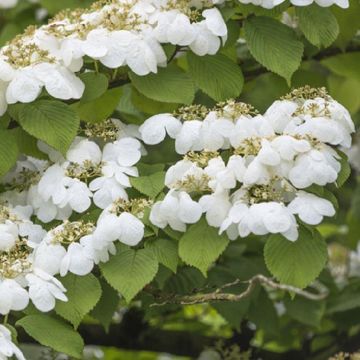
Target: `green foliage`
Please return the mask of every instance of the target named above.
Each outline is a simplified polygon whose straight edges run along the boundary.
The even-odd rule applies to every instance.
[[[30,336],[44,346],[48,346],[57,351],[64,353],[79,359],[81,358],[84,345],[81,336],[62,320],[46,315],[28,315],[17,321],[16,325],[22,327],[26,332]]]
[[[54,100],[38,100],[29,104],[19,104],[14,107],[16,107],[15,112],[18,114],[16,118],[24,130],[34,137],[43,141],[54,148],[65,154],[76,135],[79,127],[80,122],[79,118],[73,110],[67,104]]]
[[[164,189],[165,172],[161,171],[149,175],[135,178],[132,178],[130,181],[132,186],[137,190],[143,194],[149,196],[152,200]]]
[[[109,285],[106,281],[101,279],[100,283],[101,285],[101,297],[95,307],[90,314],[93,318],[97,319],[104,327],[106,331],[108,331],[114,314],[119,305],[119,297],[118,292]]]
[[[229,241],[226,235],[219,235],[217,229],[209,226],[203,217],[198,223],[190,226],[186,232],[181,238],[179,242],[179,254],[182,260],[186,263],[197,268],[206,276],[209,266],[218,259],[218,258],[228,245]]]
[[[102,326],[114,336],[128,334],[128,342],[119,342],[119,347],[161,346],[156,336],[166,337],[167,331],[177,337],[181,345],[179,349],[166,344],[166,349],[187,353],[187,343],[194,354],[200,352],[209,339],[220,337],[242,345],[243,338],[257,348],[254,357],[304,357],[324,359],[336,350],[338,336],[344,344],[357,335],[360,312],[360,287],[357,275],[350,277],[350,252],[356,249],[360,227],[360,182],[351,171],[346,155],[340,152],[341,170],[335,186],[312,186],[306,190],[332,202],[337,212],[336,218],[325,218],[315,231],[301,225],[299,239],[292,243],[280,235],[247,237],[230,242],[226,235],[220,236],[216,228],[209,227],[204,219],[194,225],[189,225],[185,234],[169,228],[159,229],[149,223],[149,208],[144,212],[145,238],[140,244],[132,248],[117,244],[118,252],[106,263],[100,263],[89,275],[82,277],[70,275],[60,279],[67,290],[68,302],[57,301],[54,311],[48,315],[40,314],[32,303],[24,311],[11,314],[8,320],[21,319],[16,323],[39,343],[75,358],[82,358],[83,342],[76,328],[80,325],[86,335],[88,326]],[[51,100],[44,89],[38,101],[28,104],[13,104],[0,119],[0,177],[6,174],[23,154],[43,159],[47,158],[37,147],[38,138],[65,154],[83,122],[95,124],[115,116],[126,124],[141,125],[150,115],[172,112],[182,105],[199,104],[211,107],[215,102],[235,98],[251,104],[263,114],[273,101],[289,92],[290,88],[308,85],[316,87],[326,86],[331,96],[347,108],[358,126],[360,122],[360,101],[359,0],[350,0],[350,8],[310,6],[295,7],[288,0],[270,10],[235,0],[226,2],[219,7],[228,28],[228,39],[215,55],[197,56],[186,47],[162,44],[169,64],[146,76],[138,76],[125,67],[111,71],[88,57],[84,57],[84,67],[76,74],[85,84],[84,96],[76,102]],[[249,279],[259,274],[270,277],[270,272],[280,283],[304,288],[316,280],[327,288],[329,295],[322,301],[312,301],[285,291],[271,290],[266,286],[257,285],[247,297],[237,302],[214,302],[195,306],[171,305],[152,307],[155,293],[163,293],[171,298],[207,292],[241,293],[247,289]],[[167,138],[162,144],[147,147],[148,155],[137,165],[140,177],[130,179],[132,189],[126,189],[130,199],[141,195],[155,201],[163,198],[165,173],[169,165],[182,157],[174,152],[174,140]],[[21,0],[13,10],[0,10],[0,47],[29,25],[47,22],[36,17],[40,7],[45,7],[51,17],[64,8],[73,9],[90,5],[92,0],[40,0],[37,4]],[[103,348],[106,358],[156,359],[159,354],[118,351],[112,348]],[[92,206],[86,214],[74,214],[70,219],[96,222],[102,210]],[[28,359],[41,357],[41,348],[31,353],[24,352]],[[7,324],[15,342],[17,335],[11,325]],[[22,343],[24,332],[20,329],[17,339]],[[59,223],[55,221],[45,227],[50,228]],[[329,266],[324,270],[329,253]],[[248,323],[255,326],[249,332]],[[237,285],[225,286],[235,281]]]
[[[308,286],[319,274],[326,264],[327,258],[327,252],[326,243],[315,229],[313,233],[304,227],[299,228],[299,238],[294,242],[289,241],[280,235],[271,235],[267,241],[264,249],[264,253],[266,264],[271,273],[282,283],[302,288]]]
[[[332,5],[331,10],[335,16],[337,20],[339,27],[339,35],[334,44],[339,47],[344,51],[349,42],[354,36],[359,28],[358,18],[360,10],[360,2],[357,0],[350,0],[349,3],[350,7],[347,9],[343,9],[339,7],[333,6]]]
[[[212,98],[217,101],[223,101],[231,98],[235,98],[240,95],[243,85],[244,79],[240,67],[226,56],[221,54],[210,56],[197,56],[190,52],[187,55],[190,73],[196,84],[201,90]]]
[[[195,87],[193,82],[189,75],[176,66],[169,66],[165,68],[159,68],[157,74],[150,74],[146,76],[140,76],[130,72],[130,79],[137,90],[149,98],[160,102],[171,103],[189,104],[193,101],[195,94]]]
[[[159,263],[163,264],[165,266],[173,272],[176,273],[179,261],[178,250],[178,246],[176,242],[172,240],[168,239],[162,239],[160,238],[153,241],[146,243],[146,248],[151,249],[154,253]]]
[[[337,179],[336,183],[338,187],[342,187],[348,179],[351,173],[351,169],[350,164],[349,164],[347,155],[345,153],[339,152],[339,154],[341,157],[341,169],[338,175],[338,179]]]
[[[303,324],[315,327],[319,327],[322,319],[325,313],[325,301],[319,301],[309,300],[298,296],[293,299],[287,298],[285,303],[287,314],[292,318],[298,321]]]
[[[16,162],[19,154],[19,150],[17,144],[13,135],[10,131],[6,130],[0,130],[0,176],[5,175],[12,167]]]
[[[85,83],[85,89],[83,95],[81,99],[81,103],[87,103],[92,101],[98,98],[104,94],[108,88],[109,82],[107,76],[101,73],[91,72],[87,72],[80,75],[81,80]]]
[[[114,289],[118,290],[128,303],[148,284],[153,280],[158,270],[158,262],[152,250],[150,249],[145,249],[135,250],[128,248],[118,252],[118,254],[112,257],[109,262],[100,265],[101,270],[105,278]]]
[[[316,4],[313,4],[309,6],[300,7],[296,8],[296,14],[299,20],[299,26],[301,30],[309,42],[314,45],[318,47],[328,47],[335,41],[339,34],[339,27],[336,18],[332,13],[330,9],[321,7]]]
[[[69,8],[70,9],[74,9],[82,7],[87,7],[93,3],[93,0],[63,0],[60,2],[55,1],[51,0],[40,0],[41,5],[43,6],[53,15],[62,10],[65,9]]]
[[[89,275],[80,277],[72,274],[70,274],[61,280],[67,291],[68,302],[57,302],[55,309],[56,313],[73,324],[76,329],[83,319],[85,315],[89,313],[94,308],[101,296],[101,287],[98,280],[94,275],[90,274]]]
[[[80,101],[72,105],[75,111],[76,111],[81,120],[91,123],[95,123],[103,121],[110,117],[115,110],[123,93],[123,89],[120,87],[108,90],[102,95],[93,101],[84,103]]]
[[[338,75],[355,79],[360,82],[360,73],[359,68],[360,56],[360,52],[353,52],[349,53],[341,54],[327,58],[321,61],[321,63],[331,70],[334,73]]]
[[[298,40],[295,32],[290,28],[276,20],[268,17],[257,16],[249,18],[245,21],[244,28],[246,40],[251,53],[257,61],[269,70],[285,78],[289,84],[293,74],[300,66],[304,48],[302,42]]]

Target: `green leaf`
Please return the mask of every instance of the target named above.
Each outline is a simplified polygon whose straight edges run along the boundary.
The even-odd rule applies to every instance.
[[[172,240],[168,239],[157,239],[153,241],[146,242],[146,248],[151,249],[154,253],[158,261],[165,266],[171,270],[176,273],[179,261],[178,250],[178,246],[176,242]]]
[[[309,300],[299,296],[292,299],[287,298],[285,302],[286,312],[290,317],[306,325],[317,327],[319,327],[323,316],[325,312],[325,301],[319,301]]]
[[[270,105],[277,99],[282,96],[288,93],[290,89],[285,80],[281,77],[273,73],[268,72],[259,76],[252,80],[245,83],[243,91],[240,98],[241,101],[248,103],[254,106],[257,110],[261,112],[265,112]]]
[[[13,129],[12,128],[11,132],[15,139],[20,153],[23,154],[29,155],[35,157],[35,158],[46,159],[46,155],[42,152],[39,149],[37,145],[37,139],[29,134],[20,127],[17,128]]]
[[[114,289],[105,281],[101,279],[100,284],[101,282],[102,294],[100,300],[90,314],[93,318],[97,319],[104,327],[106,331],[108,331],[114,314],[119,304],[119,297],[118,292]]]
[[[359,28],[359,24],[360,2],[357,0],[349,0],[349,8],[343,9],[337,6],[332,6],[331,10],[335,16],[339,25],[340,30],[339,35],[334,44],[344,50],[345,50],[346,46],[350,40],[354,37],[356,33]]]
[[[196,84],[201,90],[212,98],[217,101],[223,101],[231,98],[235,98],[240,95],[244,81],[243,75],[240,67],[226,56],[221,54],[210,56],[204,56],[200,57],[190,52],[187,55],[190,73]]]
[[[296,7],[296,14],[299,20],[299,27],[305,36],[308,41],[312,44],[320,48],[321,46],[326,47],[330,46],[336,39],[339,33],[339,26],[335,17],[329,8],[323,8],[316,4],[311,5],[302,7]]]
[[[98,98],[103,95],[106,91],[108,87],[108,80],[107,76],[101,73],[91,72],[85,72],[78,77],[83,81],[85,85],[85,89],[82,97],[80,101],[82,103],[86,103],[94,100]]]
[[[130,73],[131,80],[136,89],[147,97],[154,100],[162,102],[187,104],[191,104],[195,95],[195,87],[193,82],[189,75],[184,72],[179,68],[174,66],[169,66],[165,68],[159,68],[157,74],[150,74],[146,76],[139,76],[133,73]]]
[[[72,109],[63,102],[51,100],[39,100],[29,104],[22,104],[18,109],[18,120],[25,131],[38,139],[42,140],[49,145],[58,150],[63,154],[65,154],[76,135],[80,124],[80,119]]]
[[[146,176],[151,175],[155,173],[163,171],[165,167],[165,164],[147,164],[143,163],[139,162],[141,163],[137,163],[137,167],[141,176]]]
[[[15,164],[19,155],[19,151],[16,140],[13,135],[11,131],[5,130],[0,129],[0,177],[6,174]]]
[[[278,315],[275,308],[273,300],[269,298],[269,294],[262,288],[260,287],[258,296],[252,299],[251,305],[248,313],[248,317],[251,322],[255,324],[257,329],[263,329],[266,334],[277,334],[279,330],[279,320]]]
[[[100,122],[105,120],[112,115],[119,103],[121,97],[123,93],[123,89],[121,87],[108,90],[102,95],[96,99],[90,102],[82,103],[81,101],[74,104],[72,106],[75,110],[79,116],[81,120],[91,123],[95,123]]]
[[[2,27],[0,35],[0,46],[4,46],[6,42],[12,39],[22,31],[22,27],[14,23],[8,23],[4,26]]]
[[[16,326],[21,326],[26,332],[30,336],[40,343],[42,345],[50,347],[56,351],[61,352],[79,359],[81,358],[84,345],[83,341],[79,333],[75,331],[67,324],[62,320],[45,315],[28,315],[16,322]]]
[[[328,301],[326,312],[330,314],[338,312],[342,312],[354,309],[360,307],[360,299],[358,295],[360,288],[359,279],[355,279],[348,284],[339,294],[332,294]]]
[[[298,40],[295,32],[287,26],[272,18],[259,16],[260,17],[252,17],[246,20],[244,26],[245,36],[250,52],[258,62],[264,66],[269,70],[285,78],[289,85],[293,73],[298,69],[301,63],[304,47],[301,41]]]
[[[341,162],[341,169],[338,175],[338,177],[336,181],[336,183],[339,188],[343,186],[350,176],[351,174],[351,168],[349,163],[348,158],[346,154],[340,151],[338,151],[338,152],[341,157],[340,164]]]
[[[46,9],[47,9],[49,13],[53,15],[60,11],[64,9],[74,9],[83,7],[87,7],[91,5],[93,1],[91,0],[64,0],[60,1],[48,0],[40,0],[41,5]]]
[[[354,79],[355,80],[360,81],[360,69],[359,65],[360,61],[360,52],[351,52],[347,53],[341,54],[327,58],[321,61],[322,64],[328,68],[334,73],[338,75]]]
[[[55,309],[56,313],[73,324],[76,329],[83,319],[85,315],[89,313],[94,308],[101,296],[101,287],[97,279],[94,275],[90,274],[86,276],[78,276],[71,274],[60,280],[67,290],[68,302],[57,302]]]
[[[209,226],[203,217],[199,222],[191,226],[181,238],[179,242],[179,254],[182,260],[186,263],[197,268],[206,276],[209,266],[220,256],[227,246],[229,242],[228,238],[224,235],[218,235],[218,229]]]
[[[281,283],[295,286],[300,288],[304,288],[312,282],[319,274],[324,267],[327,260],[327,249],[325,241],[315,229],[313,233],[301,226],[299,233],[299,238],[294,242],[289,241],[282,236],[277,234],[270,236],[266,243],[264,250],[265,261],[267,266],[270,271]]]
[[[153,252],[149,249],[134,250],[129,248],[121,251],[119,253],[111,258],[109,262],[100,265],[101,270],[105,278],[109,283],[112,286],[122,294],[127,302],[129,302],[148,284],[153,280],[158,270],[158,263]]]
[[[358,95],[358,90],[360,87],[360,81],[349,77],[344,77],[333,74],[330,74],[327,79],[328,87],[329,92],[331,96],[345,107],[353,115],[357,113],[360,108],[360,98]]]
[[[131,185],[137,190],[153,199],[162,191],[165,186],[164,182],[165,180],[165,172],[161,171],[162,172],[157,172],[148,176],[139,177],[130,179]]]
[[[171,113],[175,111],[180,105],[166,102],[160,102],[150,99],[138,91],[133,87],[131,94],[131,100],[134,106],[141,112],[149,115],[153,115],[163,113]]]
[[[191,293],[195,289],[199,289],[204,287],[206,280],[199,270],[194,268],[186,267],[180,267],[176,275],[174,274],[167,280],[164,289],[165,292],[183,295]]]

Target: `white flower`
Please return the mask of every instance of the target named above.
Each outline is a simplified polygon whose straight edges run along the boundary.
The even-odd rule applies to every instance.
[[[64,168],[57,164],[55,164],[46,170],[38,185],[38,192],[44,201],[50,201],[57,206],[61,208],[68,206],[75,211],[79,213],[83,213],[90,207],[92,194],[86,184],[75,178],[75,179],[66,176]]]
[[[211,189],[215,192],[222,192],[223,190],[227,190],[235,188],[236,184],[236,180],[237,180],[235,172],[230,168],[226,167],[225,163],[221,157],[216,157],[209,161],[207,166],[203,171],[211,178],[208,184]]]
[[[236,202],[229,212],[228,216],[223,223],[220,229],[220,233],[228,229],[233,224],[237,224],[238,234],[242,237],[246,237],[252,233],[256,235],[265,235],[269,233],[279,233],[291,241],[295,241],[298,237],[298,233],[296,221],[294,215],[288,210],[284,204],[273,202],[267,202],[254,204],[249,206],[241,202]]]
[[[45,201],[39,193],[38,189],[38,185],[32,185],[29,190],[27,195],[27,199],[28,203],[32,206],[34,210],[34,214],[36,215],[38,219],[45,223],[48,223],[55,219],[58,220],[65,220],[71,216],[72,210],[70,206],[68,205],[62,208],[54,204],[51,200]]]
[[[324,216],[334,216],[336,212],[334,207],[332,203],[325,199],[319,197],[313,194],[302,191],[298,191],[296,195],[295,199],[290,202],[288,208],[293,214],[297,214],[301,220],[308,224],[313,225],[317,225],[321,223]]]
[[[63,67],[56,64],[44,63],[45,62],[17,70],[6,91],[6,99],[9,104],[20,102],[26,103],[34,101],[39,95],[43,87],[45,87],[49,94],[56,98],[66,100],[73,98],[78,100],[82,96],[85,86],[80,79],[76,77],[73,73],[64,67]]]
[[[342,8],[347,8],[349,7],[349,3],[348,0],[302,0],[291,0],[291,3],[297,6],[306,6],[310,5],[314,2],[320,6],[324,7],[328,7],[334,4],[335,4]]]
[[[91,234],[91,235],[84,236],[82,239],[82,245],[88,249],[90,257],[95,262],[93,263],[98,264],[101,262],[108,262],[110,258],[110,254],[115,255],[116,253],[116,248],[113,242],[109,242],[104,246],[103,246],[99,249],[95,248],[94,235],[95,234]]]
[[[0,3],[0,8],[7,9],[7,8],[11,8],[16,6],[18,2],[18,0],[1,0]]]
[[[144,144],[153,145],[158,144],[164,140],[167,133],[171,138],[175,138],[179,132],[182,126],[181,122],[170,114],[158,114],[160,115],[155,115],[146,120],[140,127],[139,130],[141,134],[142,140],[146,143]]]
[[[224,118],[218,118],[216,112],[210,112],[206,117],[202,123],[199,136],[202,142],[202,147],[207,150],[214,151],[223,148],[229,138],[232,134],[234,130],[234,126],[233,122]]]
[[[219,49],[221,45],[220,36],[222,39],[223,43],[225,43],[227,36],[227,28],[225,23],[218,9],[217,8],[208,9],[203,12],[204,20],[199,23],[194,23],[193,26],[196,35],[194,40],[189,46],[191,50],[199,56],[203,56],[207,54],[212,55],[216,54]]]
[[[100,244],[106,245],[107,242],[118,240],[123,243],[130,246],[135,246],[140,243],[144,236],[144,231],[145,227],[141,220],[132,214],[127,212],[123,212],[118,216],[112,213],[111,212],[111,205],[109,208],[105,209],[99,219],[97,227],[94,234],[95,241],[96,241]],[[101,245],[97,247],[101,249]]]
[[[10,330],[5,327],[6,326],[0,325],[0,359],[3,360],[9,359],[14,357],[14,356],[19,360],[26,360],[21,351],[12,341],[11,334]]]
[[[66,249],[62,245],[58,244],[51,244],[52,237],[50,232],[39,245],[35,250],[33,257],[33,264],[34,268],[40,269],[49,274],[54,276],[60,272],[60,266],[63,259],[66,254]]]
[[[202,150],[202,141],[200,133],[202,125],[202,121],[196,120],[185,121],[180,130],[176,136],[175,147],[177,154],[185,154],[191,150],[197,151]]]
[[[252,4],[258,6],[260,6],[267,9],[271,9],[276,6],[282,3],[285,0],[238,0],[242,3],[247,4]]]
[[[199,202],[202,208],[204,213],[206,213],[206,219],[209,225],[215,227],[220,227],[223,222],[227,216],[230,209],[232,205],[229,199],[229,196],[227,192],[220,192],[215,194],[207,195],[202,196]]]
[[[276,133],[283,133],[285,128],[292,120],[292,116],[298,108],[298,104],[294,101],[286,100],[276,100],[267,110],[264,116],[271,125]]]
[[[221,42],[219,37],[215,35],[209,30],[205,21],[198,23],[194,23],[193,26],[195,30],[196,36],[195,40],[189,46],[192,51],[199,56],[203,56],[208,54],[212,55],[216,54],[219,49],[221,45]]]
[[[212,9],[208,9],[204,10],[202,14],[205,20],[206,25],[209,30],[215,35],[221,37],[225,40],[227,36],[227,27],[222,16],[220,12],[217,8],[210,8]]]
[[[191,161],[189,160],[181,160],[167,170],[165,178],[165,185],[169,188],[176,188],[180,182],[185,181],[191,177],[193,184],[197,181],[202,182],[205,174],[204,170]]]
[[[123,167],[129,167],[134,165],[140,160],[141,156],[141,143],[137,139],[131,138],[121,138],[121,139],[111,143],[106,144],[103,150],[103,155],[102,159],[104,162],[108,162],[112,161]]]
[[[335,182],[341,167],[337,160],[338,156],[333,149],[324,146],[322,150],[316,150],[314,149],[297,157],[295,161],[294,166],[289,173],[289,179],[294,186],[300,189],[303,189],[315,184],[323,186],[329,183]]]
[[[158,40],[163,43],[170,43],[174,45],[187,46],[191,44],[194,39],[196,35],[195,30],[191,23],[189,18],[185,14],[179,13],[175,10],[170,11],[159,14],[158,22],[157,26],[154,30],[155,35]]]
[[[20,311],[25,309],[28,305],[29,301],[29,297],[28,293],[19,283],[14,280],[10,279],[6,279],[4,280],[0,280],[0,314],[5,315],[12,311]],[[1,352],[1,346],[0,349]]]
[[[282,159],[288,161],[292,161],[299,154],[304,153],[311,150],[311,144],[306,140],[300,140],[288,135],[282,135],[277,137],[271,141],[271,147],[279,154]]]
[[[200,220],[202,212],[202,207],[197,202],[193,201],[187,193],[182,191],[170,190],[169,192],[163,200],[155,203],[151,210],[150,217],[150,221],[156,226],[160,228],[164,228],[168,225],[173,229],[178,231],[185,232],[186,230],[186,224],[193,224]]]
[[[249,139],[251,141],[260,137],[270,137],[274,135],[274,131],[271,125],[268,120],[264,117],[260,115],[253,117],[241,115],[236,121],[235,126],[232,133],[229,139],[231,144],[235,149],[241,146],[245,140]]]
[[[273,174],[270,167],[261,162],[258,158],[255,158],[255,159],[251,161],[246,170],[244,174],[243,181],[244,185],[261,184],[265,184],[269,183],[269,182],[273,176]]]
[[[79,243],[71,243],[68,248],[65,255],[62,259],[60,266],[60,275],[65,276],[69,272],[79,276],[83,276],[88,274],[92,271],[94,264],[94,260],[92,257],[92,251],[88,246],[84,246],[81,238]]]
[[[83,52],[94,59],[100,60],[104,65],[110,68],[116,68],[125,65],[127,52],[132,41],[136,40],[136,35],[126,30],[115,31],[111,32],[105,29],[95,29],[90,31],[82,47]]]
[[[334,100],[329,101],[321,98],[315,98],[317,99],[305,101],[301,109],[304,114],[300,114],[296,117],[285,127],[284,132],[291,134],[308,135],[317,139],[322,142],[334,145],[340,145],[347,148],[351,147],[351,133],[355,132],[354,124],[351,119],[350,115],[346,109]]]
[[[150,37],[146,38],[139,36],[136,40],[132,42],[130,47],[128,48],[127,57],[127,64],[132,71],[138,75],[144,76],[150,73],[157,73],[157,66],[166,66],[166,61],[167,59],[164,51],[158,42],[154,39]]]
[[[99,146],[94,142],[82,137],[77,137],[75,139],[67,152],[66,157],[67,160],[74,163],[82,164],[86,161],[90,161],[95,164],[99,164],[102,159],[102,152]]]
[[[0,225],[0,251],[9,251],[15,244],[18,239],[19,233],[18,226],[11,221],[6,219],[5,223],[1,224]]]
[[[111,173],[95,179],[91,182],[89,186],[90,190],[94,192],[93,200],[96,206],[102,209],[104,209],[117,199],[121,198],[127,200],[128,196],[123,185],[116,179],[115,174],[121,175],[121,177],[125,177],[127,182],[129,182],[128,178],[124,172],[117,172],[118,166],[114,165],[115,170],[113,170],[110,163],[111,169]],[[137,170],[135,169],[133,174],[137,175]],[[125,171],[128,172],[128,170]]]
[[[65,294],[66,290],[61,283],[57,279],[43,271],[39,269],[35,269],[33,273],[26,275],[26,279],[28,283],[29,289],[29,296],[33,303],[37,309],[43,312],[48,312],[55,308],[56,299],[66,302],[68,300]]]
[[[93,247],[97,250],[101,250],[108,247],[109,244],[116,241],[120,237],[122,230],[119,224],[119,218],[114,214],[107,212],[105,212],[99,217],[96,228],[93,234],[92,241]]]

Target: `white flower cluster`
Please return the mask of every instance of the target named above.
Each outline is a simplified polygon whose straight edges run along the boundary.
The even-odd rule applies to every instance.
[[[227,28],[219,11],[209,1],[203,0],[188,1],[160,0],[116,0],[97,2],[88,10],[65,11],[53,19],[50,23],[39,28],[29,27],[24,34],[15,38],[0,50],[0,115],[6,111],[7,105],[19,102],[27,103],[35,100],[44,88],[52,97],[65,100],[81,98],[84,90],[84,83],[74,74],[83,68],[83,58],[87,56],[111,69],[127,66],[139,76],[157,72],[158,66],[166,67],[167,58],[161,44],[170,44],[189,48],[198,55],[215,54],[227,37]]]
[[[136,126],[122,124],[119,120],[111,119],[101,124],[87,127],[84,132],[94,140],[77,136],[65,157],[43,143],[39,143],[39,148],[48,153],[49,161],[40,160],[30,157],[20,159],[13,170],[1,179],[4,191],[0,196],[0,232],[0,314],[6,314],[13,310],[17,311],[22,310],[27,306],[30,298],[39,311],[47,312],[54,308],[56,299],[67,301],[65,294],[66,290],[55,276],[65,276],[70,273],[80,276],[89,274],[96,263],[109,261],[109,254],[115,254],[116,250],[114,242],[119,241],[130,246],[136,246],[144,237],[145,226],[142,220],[145,210],[152,204],[149,200],[140,198],[129,199],[125,189],[131,187],[129,177],[139,176],[135,165],[145,153],[140,141],[130,135],[140,136]],[[97,209],[101,212],[100,216],[96,213],[94,222],[81,220],[73,221],[69,220],[73,213],[83,213]],[[48,231],[30,221],[32,215],[44,223],[48,223],[54,220],[64,220],[60,224]]]
[[[322,7],[328,7],[334,5],[336,5],[342,8],[349,8],[349,0],[290,0],[291,4],[299,7],[308,6],[314,3]],[[285,0],[237,0],[241,3],[246,4],[251,4],[262,7],[266,9],[271,9],[285,2]],[[222,4],[228,0],[212,0],[213,4]]]
[[[0,314],[4,315],[8,314],[11,310],[17,311],[24,310],[31,299],[36,308],[44,312],[49,311],[55,307],[55,298],[66,302],[65,289],[59,281],[48,272],[36,266],[36,259],[35,255],[36,249],[47,232],[39,225],[35,225],[29,220],[31,213],[31,207],[12,207],[1,205],[0,208]]]
[[[293,242],[298,238],[298,222],[296,216],[306,224],[318,225],[325,216],[333,216],[336,212],[331,202],[306,190],[313,185],[323,186],[336,182],[341,168],[339,155],[334,146],[350,147],[354,125],[347,110],[327,95],[324,89],[313,89],[306,87],[295,90],[281,100],[274,102],[264,115],[255,114],[247,104],[230,101],[210,110],[201,106],[192,106],[182,109],[176,114],[162,114],[149,118],[140,128],[143,141],[147,144],[154,145],[164,140],[166,133],[175,140],[175,151],[185,157],[167,170],[165,183],[169,191],[163,200],[156,203],[152,208],[150,219],[153,224],[161,228],[168,226],[175,230],[185,232],[187,224],[197,223],[204,212],[209,226],[218,227],[220,233],[227,232],[229,238],[245,237],[250,234],[263,235],[270,233],[280,233]]]
[[[336,212],[331,202],[310,192],[310,185],[324,185],[336,182],[340,169],[340,157],[334,146],[349,147],[354,126],[346,109],[329,97],[323,89],[313,89],[305,87],[294,91],[283,99],[274,103],[264,115],[259,115],[248,105],[232,101],[219,104],[211,110],[199,104],[179,109],[175,114],[160,114],[149,119],[140,127],[124,124],[113,118],[84,128],[64,156],[43,143],[39,143],[39,149],[48,155],[48,160],[40,160],[30,157],[20,158],[14,169],[1,179],[0,210],[0,314],[23,310],[31,300],[40,311],[47,312],[54,308],[56,300],[67,301],[66,290],[57,278],[71,273],[81,277],[89,274],[97,263],[108,261],[110,254],[115,254],[117,241],[129,246],[137,246],[147,235],[146,226],[163,229],[168,226],[177,231],[185,232],[187,225],[198,222],[204,213],[209,225],[218,228],[220,233],[226,232],[230,239],[256,234],[280,233],[293,242],[298,238],[298,219],[310,225],[320,224],[324,216],[333,216]],[[152,145],[161,143],[167,135],[174,140],[175,152],[184,157],[167,169],[164,185],[170,190],[154,203],[131,188],[131,178],[139,177],[140,159],[147,153],[143,144]],[[50,230],[34,224],[33,219],[49,224]]]

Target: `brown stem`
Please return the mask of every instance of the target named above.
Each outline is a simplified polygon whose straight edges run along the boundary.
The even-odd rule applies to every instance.
[[[223,285],[214,292],[208,293],[202,293],[191,295],[179,295],[156,293],[153,292],[154,297],[158,302],[151,305],[154,306],[161,306],[170,304],[189,305],[213,302],[222,301],[237,302],[251,295],[257,284],[264,285],[271,288],[271,289],[287,291],[310,300],[319,301],[327,297],[328,293],[327,289],[318,289],[318,293],[311,292],[289,285],[280,284],[275,282],[271,279],[259,274],[246,281],[237,280],[231,283]],[[239,294],[235,294],[222,292],[223,289],[241,284],[242,283],[248,283],[248,286],[245,291]]]

